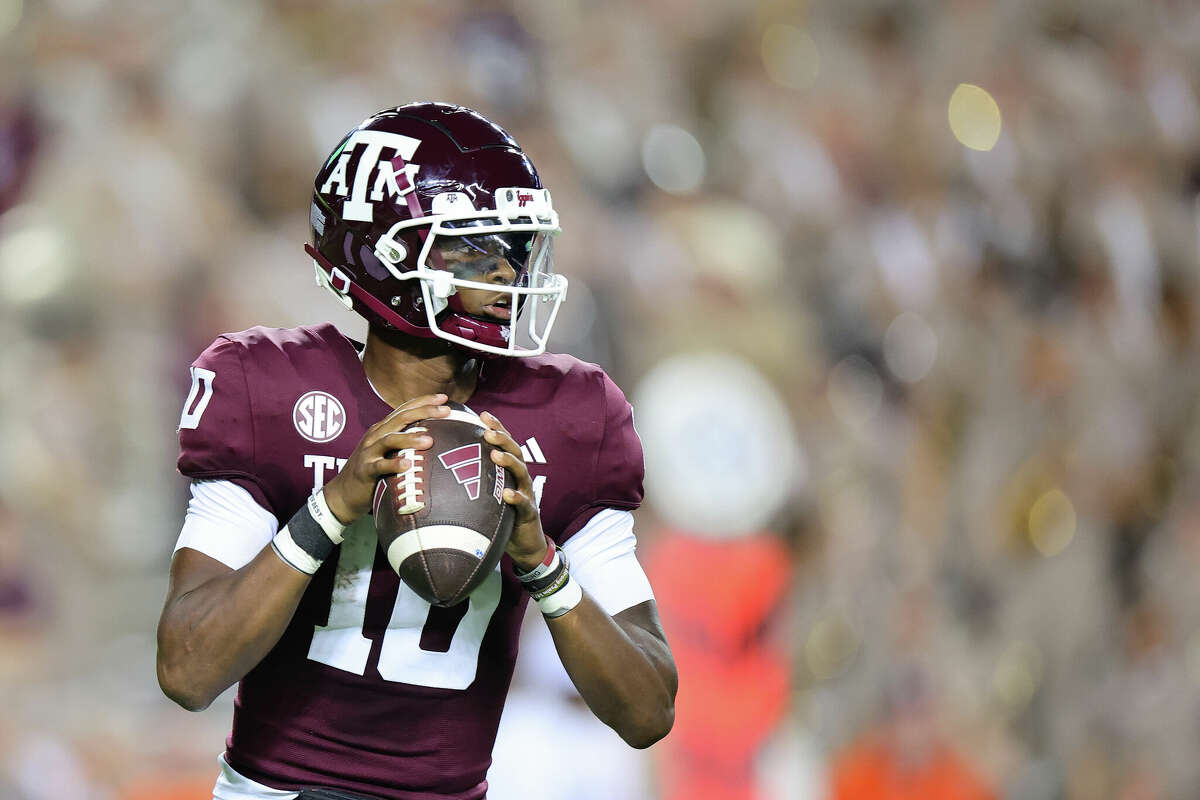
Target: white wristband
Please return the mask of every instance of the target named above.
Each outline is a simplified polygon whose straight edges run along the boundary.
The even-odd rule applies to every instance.
[[[550,553],[551,558],[549,563],[540,563],[532,570],[528,572],[516,572],[518,579],[523,583],[529,583],[540,579],[557,569],[561,561],[561,557],[557,549],[552,548]]]
[[[329,538],[336,545],[341,544],[344,538],[344,532],[347,526],[338,521],[336,517],[329,508],[322,489],[309,496],[307,504],[310,514],[321,527]]]
[[[323,562],[315,558],[295,543],[286,524],[273,538],[271,542],[272,547],[278,556],[286,563],[298,571],[310,575],[315,574]]]
[[[567,581],[561,588],[550,595],[539,600],[535,601],[543,615],[548,618],[553,618],[564,615],[575,607],[582,601],[583,593],[581,585],[568,574]]]

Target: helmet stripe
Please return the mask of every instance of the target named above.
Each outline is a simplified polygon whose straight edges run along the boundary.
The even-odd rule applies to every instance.
[[[407,192],[404,196],[411,218],[419,219],[424,217],[417,195],[415,183],[411,191]],[[392,169],[394,174],[402,174],[406,169],[407,163],[398,152],[391,160]],[[431,251],[430,255],[437,269],[444,270],[445,266],[438,251]],[[424,227],[416,229],[423,245],[427,238],[429,231]]]
[[[410,215],[413,219],[424,217],[419,201],[416,196],[416,186],[414,183],[411,190],[404,195]],[[391,159],[391,163],[393,174],[404,174],[408,164],[398,152],[395,157]]]

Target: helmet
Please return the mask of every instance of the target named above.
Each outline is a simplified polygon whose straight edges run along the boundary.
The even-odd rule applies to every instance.
[[[305,248],[314,261],[318,283],[333,292],[342,303],[375,324],[420,337],[444,339],[462,347],[497,355],[528,356],[542,353],[567,287],[567,280],[553,272],[551,242],[560,229],[551,199],[529,159],[506,131],[472,110],[451,104],[424,102],[404,105],[374,114],[348,133],[319,170],[315,180],[310,217],[313,243]],[[463,289],[485,290],[497,297],[492,314],[469,311],[459,291]],[[519,347],[514,324],[524,316],[533,349]]]

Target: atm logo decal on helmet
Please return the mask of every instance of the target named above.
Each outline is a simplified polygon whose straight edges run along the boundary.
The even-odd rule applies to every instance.
[[[406,136],[386,132],[360,129],[352,132],[335,155],[336,164],[319,190],[322,195],[332,194],[347,199],[343,202],[342,217],[348,221],[374,222],[374,203],[383,201],[385,193],[397,199],[415,190],[415,174],[419,167],[409,162],[421,141]],[[361,143],[367,147],[357,161],[352,179],[347,176],[352,155]],[[386,160],[380,158],[384,148],[389,148],[396,153],[397,158]],[[368,199],[368,183],[371,187]]]

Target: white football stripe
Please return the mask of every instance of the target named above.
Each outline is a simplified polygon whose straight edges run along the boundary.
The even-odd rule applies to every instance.
[[[535,437],[532,437],[526,441],[533,461],[536,463],[546,463],[546,459]]]
[[[429,525],[400,535],[388,546],[387,557],[394,570],[398,571],[401,564],[407,557],[423,549],[449,549],[461,551],[476,556],[486,552],[490,544],[489,540],[480,533],[465,527],[450,525]]]
[[[485,427],[480,417],[473,412],[456,409],[451,409],[450,415],[440,418],[470,423],[481,427]]]

